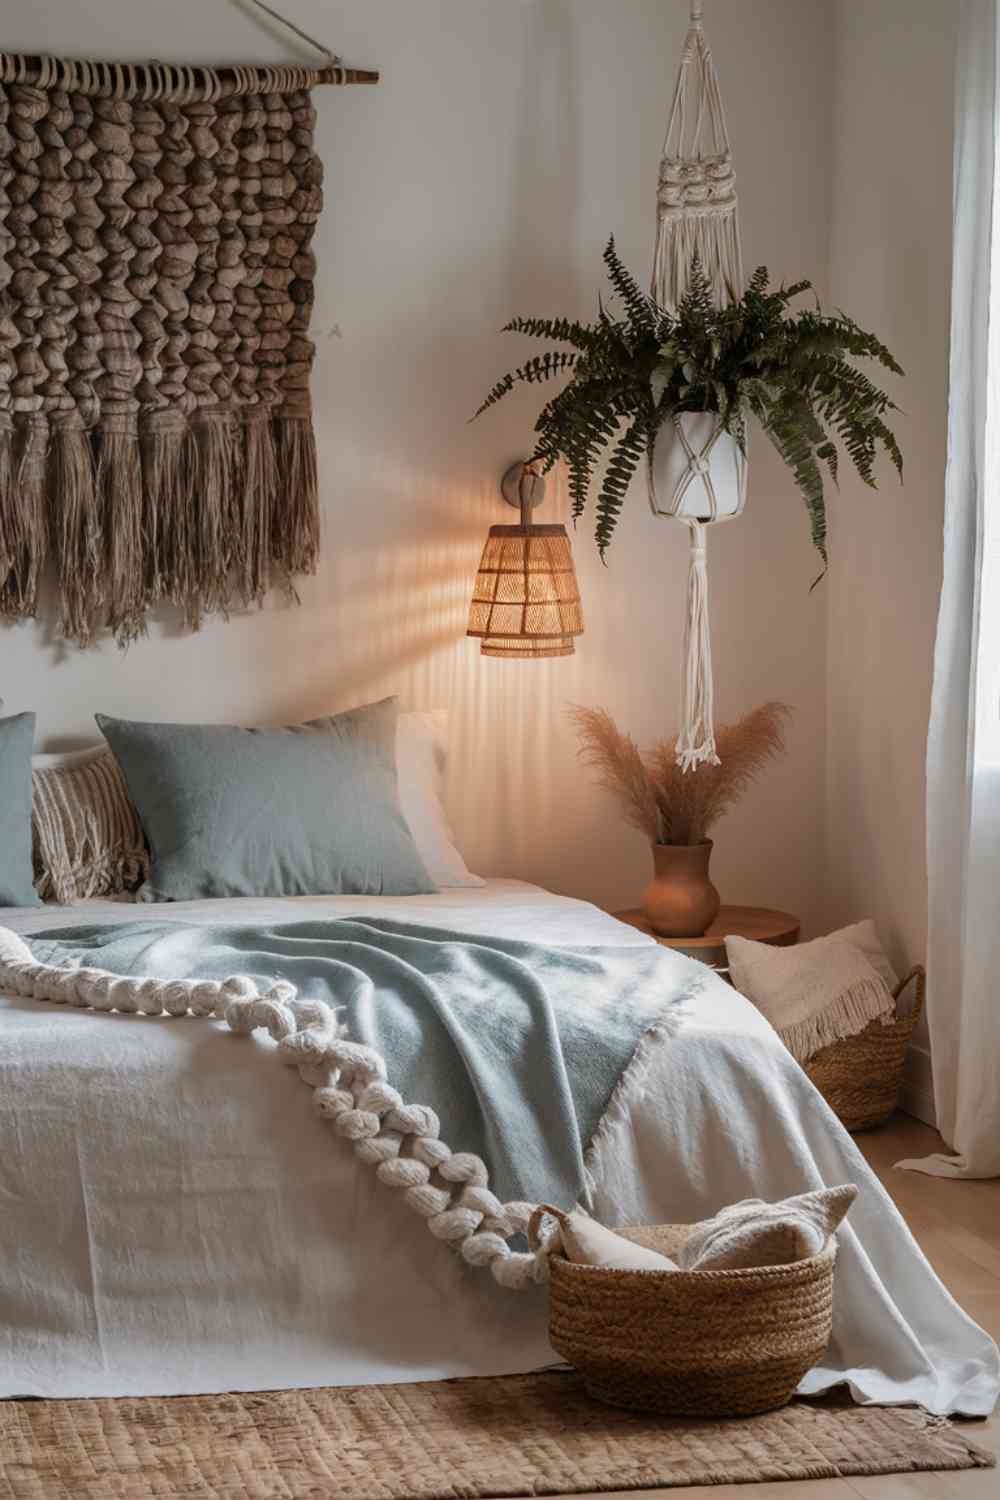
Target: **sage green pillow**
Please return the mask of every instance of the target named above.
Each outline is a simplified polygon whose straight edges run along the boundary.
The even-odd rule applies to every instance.
[[[397,703],[391,699],[335,716],[281,729],[130,722],[96,715],[124,775],[152,853],[151,874],[138,893],[138,900],[163,901],[218,897],[350,894],[401,896],[435,891],[401,810],[397,794],[395,752]]]
[[[35,728],[35,714],[26,712],[0,720],[0,907],[33,906],[40,904],[33,886],[31,817],[32,793],[32,756]]]

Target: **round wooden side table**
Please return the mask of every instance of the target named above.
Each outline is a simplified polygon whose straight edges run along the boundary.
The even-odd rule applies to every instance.
[[[641,908],[614,913],[617,919],[653,937],[659,944],[692,957],[723,973],[729,970],[724,940],[726,936],[736,935],[775,946],[792,946],[798,941],[800,926],[799,918],[790,913],[764,908],[723,905],[718,916],[702,937],[670,938],[655,934]]]

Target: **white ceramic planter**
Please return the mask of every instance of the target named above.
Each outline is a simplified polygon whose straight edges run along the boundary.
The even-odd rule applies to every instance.
[[[734,517],[742,511],[745,502],[747,462],[735,439],[723,429],[716,413],[675,413],[659,430],[647,465],[650,504],[655,514],[705,522],[720,521]]]

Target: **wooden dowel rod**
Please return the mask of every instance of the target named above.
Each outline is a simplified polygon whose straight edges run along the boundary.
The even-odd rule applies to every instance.
[[[245,64],[245,71],[265,71],[269,68],[300,73],[310,79],[309,86],[334,85],[376,84],[381,80],[379,70],[353,68],[335,64],[312,67],[297,63]],[[149,69],[182,70],[190,75],[209,74],[226,83],[234,82],[240,77],[237,69],[230,66],[213,67],[209,64],[139,63],[123,63],[109,60],[101,63],[102,70],[111,74],[116,66],[134,75],[143,83]],[[24,64],[25,71],[21,81],[29,85],[35,84],[44,74],[50,59],[28,54],[17,59]],[[5,58],[0,53],[0,65]]]
[[[341,76],[327,80],[323,78],[319,81],[345,84],[377,84],[380,80],[380,74],[378,70],[353,69],[340,67],[336,70]]]

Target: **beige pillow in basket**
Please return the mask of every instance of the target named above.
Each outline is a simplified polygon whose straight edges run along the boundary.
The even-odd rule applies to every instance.
[[[65,904],[90,897],[133,893],[149,873],[149,853],[139,820],[117,762],[105,744],[85,750],[63,754],[36,755],[33,760],[33,797],[32,822],[35,887],[40,897]]]
[[[879,942],[873,921],[865,920],[813,941],[793,947],[777,947],[734,936],[725,939],[732,982],[767,1018],[798,1062],[804,1064],[821,1049],[842,1038],[857,1034],[875,1019],[891,1020],[895,1014],[893,991],[898,980]]]
[[[858,1193],[856,1185],[848,1184],[834,1188],[816,1190],[774,1203],[757,1200],[747,1200],[724,1209],[712,1219],[694,1226],[684,1244],[681,1254],[681,1268],[685,1270],[721,1270],[792,1264],[818,1254],[843,1219]]]

